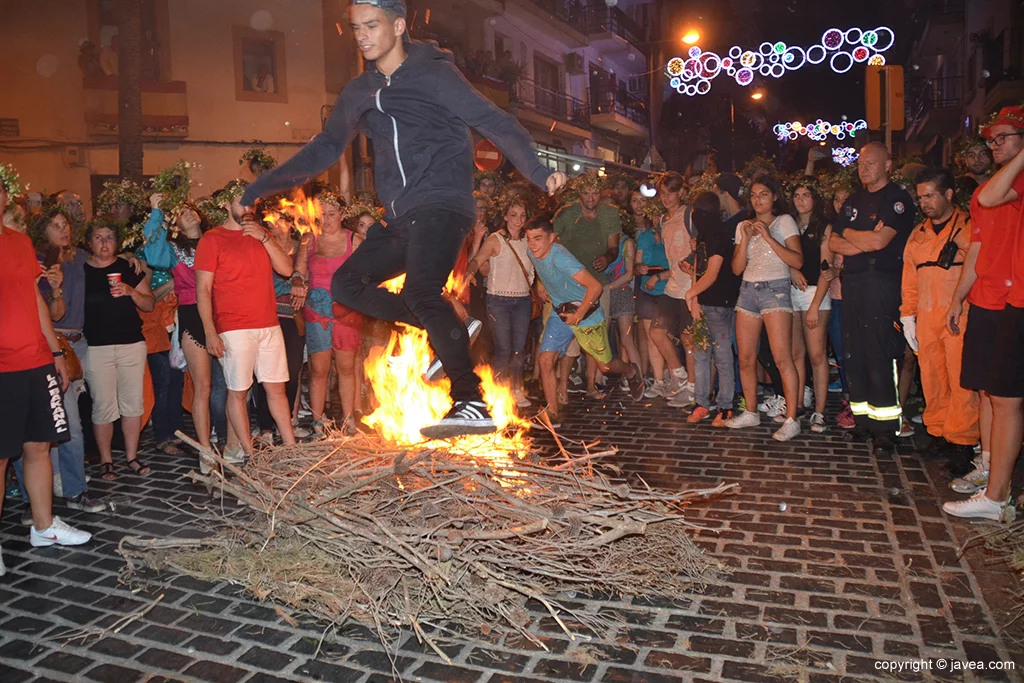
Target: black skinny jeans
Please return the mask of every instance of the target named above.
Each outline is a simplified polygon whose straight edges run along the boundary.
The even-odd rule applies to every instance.
[[[286,385],[286,394],[290,412],[294,404],[299,389],[302,368],[305,343],[305,337],[299,334],[294,318],[279,318],[285,343],[286,355],[289,373],[289,379]],[[257,415],[260,431],[271,431],[275,429],[276,424],[270,412],[265,391],[261,383],[253,383],[256,391]]]
[[[425,207],[398,218],[385,227],[378,223],[371,227],[364,242],[335,273],[332,283],[332,297],[336,302],[372,317],[407,324],[425,329],[431,344],[451,381],[451,396],[454,401],[481,401],[480,380],[473,370],[466,327],[442,296],[442,291],[465,239],[474,222],[474,218],[440,207]],[[379,284],[404,273],[407,275],[402,293],[397,295],[380,288]]]

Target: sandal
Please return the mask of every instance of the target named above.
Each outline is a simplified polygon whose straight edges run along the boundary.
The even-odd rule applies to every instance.
[[[157,446],[158,450],[165,454],[173,456],[182,455],[183,451],[174,441],[167,441]]]
[[[112,462],[102,462],[100,465],[100,473],[101,479],[108,481],[113,481],[117,479],[117,476],[114,471],[114,467]]]
[[[148,466],[144,465],[138,457],[126,461],[126,465],[136,474],[140,476],[146,476],[152,471]]]
[[[603,400],[607,397],[607,393],[595,390],[586,393],[586,398],[592,400],[598,401]]]

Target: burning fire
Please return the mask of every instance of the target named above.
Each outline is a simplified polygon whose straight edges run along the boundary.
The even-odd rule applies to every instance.
[[[429,385],[422,376],[434,357],[425,330],[401,325],[384,348],[374,348],[364,365],[366,377],[381,405],[363,422],[378,431],[385,439],[400,445],[424,445],[419,429],[442,418],[451,405],[448,378]],[[498,429],[494,434],[466,436],[451,440],[427,443],[425,447],[436,447],[504,466],[512,465],[515,454],[525,453],[529,446],[527,435],[530,424],[516,415],[516,402],[510,389],[496,381],[490,367],[482,366],[476,369],[482,380],[481,390]],[[318,202],[300,193],[295,200],[281,199],[277,209],[268,213],[265,219],[272,224],[286,219],[301,233],[321,234],[321,208]],[[455,309],[466,317],[461,301],[469,285],[463,262],[449,276],[443,292]],[[405,274],[380,285],[393,293],[400,293],[404,285]]]
[[[449,396],[450,381],[446,378],[436,383],[428,384],[422,376],[434,357],[425,330],[402,325],[391,338],[386,348],[372,354],[365,363],[366,376],[382,405],[363,421],[378,431],[383,437],[400,445],[420,444],[423,440],[419,429],[442,418],[451,404]],[[500,465],[512,464],[514,454],[525,453],[529,445],[527,437],[528,423],[516,415],[516,402],[510,389],[496,381],[490,366],[481,366],[475,369],[481,378],[484,399],[498,428],[495,434],[465,436],[450,441],[432,442],[425,445],[463,453],[472,458],[484,459]],[[457,311],[465,312],[460,299],[469,285],[464,269],[458,269],[450,274],[444,289],[445,296]],[[406,277],[402,275],[380,285],[393,293],[401,292]]]

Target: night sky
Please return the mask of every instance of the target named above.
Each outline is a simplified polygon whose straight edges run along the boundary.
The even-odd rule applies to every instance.
[[[777,0],[766,2],[738,0],[736,9],[748,11],[752,22],[762,34],[764,40],[774,41],[781,40],[789,44],[805,46],[817,42],[827,28],[874,28],[883,24],[895,30],[896,44],[885,53],[889,63],[906,65],[912,44],[921,33],[924,3],[916,3],[911,0],[850,0],[842,3],[805,0]],[[857,65],[845,74],[836,74],[824,63],[817,66],[806,66],[779,79],[766,79],[763,89],[774,104],[769,110],[777,115],[792,114],[805,120],[820,117],[834,121],[844,114],[852,118],[864,117],[864,66]]]

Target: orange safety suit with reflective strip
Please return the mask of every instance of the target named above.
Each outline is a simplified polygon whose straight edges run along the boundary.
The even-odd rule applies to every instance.
[[[923,420],[929,434],[957,445],[974,445],[979,440],[979,394],[960,387],[963,335],[951,335],[946,326],[945,316],[955,291],[970,242],[971,234],[969,214],[956,207],[951,218],[937,235],[929,218],[918,225],[905,245],[900,317],[916,316],[919,365],[925,402]],[[952,266],[947,269],[939,265],[940,254],[948,242],[956,242],[957,250]],[[960,324],[961,331],[966,328],[967,303]]]

